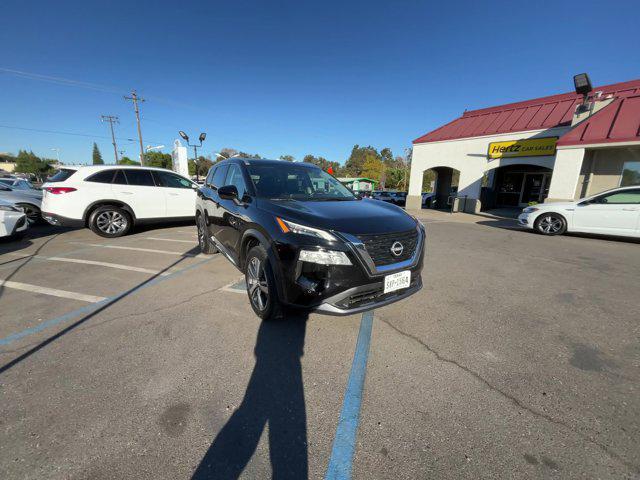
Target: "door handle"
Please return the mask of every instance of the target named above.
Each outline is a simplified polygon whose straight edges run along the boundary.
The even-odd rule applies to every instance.
[[[173,193],[169,192],[169,195],[173,196],[177,196],[180,194],[176,193]]]
[[[632,207],[628,207],[626,208],[622,208],[622,210],[627,211],[638,211],[638,208]]]
[[[134,193],[133,192],[125,191],[121,191],[118,193],[126,194],[130,195]]]

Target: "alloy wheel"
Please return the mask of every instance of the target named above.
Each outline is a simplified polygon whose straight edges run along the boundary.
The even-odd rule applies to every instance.
[[[256,257],[252,257],[247,268],[247,280],[250,300],[259,311],[264,311],[267,307],[269,299],[269,291],[264,264]]]
[[[27,218],[28,223],[31,225],[35,224],[39,219],[40,217],[40,211],[36,208],[30,205],[25,204],[21,204],[23,205],[20,205]]]
[[[561,219],[554,216],[549,215],[542,218],[539,223],[539,228],[543,233],[550,234],[556,233],[560,231],[563,227],[563,223]]]
[[[114,211],[104,211],[99,214],[96,219],[96,225],[98,229],[107,234],[116,234],[125,230],[127,226],[127,220],[121,213]]]
[[[199,246],[201,250],[204,250],[206,246],[206,228],[204,218],[201,214],[198,218],[197,228],[198,232],[198,240]]]

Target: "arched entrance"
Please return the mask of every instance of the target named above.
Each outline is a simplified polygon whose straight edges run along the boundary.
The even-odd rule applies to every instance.
[[[422,187],[422,192],[432,195],[423,195],[423,201],[422,208],[428,208],[443,209],[447,210],[451,208],[448,197],[455,196],[458,190],[460,171],[450,167],[439,166],[428,169],[423,172]]]
[[[523,207],[533,203],[542,203],[547,198],[551,179],[552,169],[541,166],[528,164],[512,164],[488,170],[482,184],[481,201],[483,209],[512,207],[517,208]]]

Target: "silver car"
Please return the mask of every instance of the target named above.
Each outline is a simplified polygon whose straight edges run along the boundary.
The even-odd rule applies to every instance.
[[[42,191],[36,188],[29,182],[23,179],[15,178],[0,178],[0,199],[10,202],[21,208],[27,216],[28,224],[33,224],[41,220],[41,213]]]

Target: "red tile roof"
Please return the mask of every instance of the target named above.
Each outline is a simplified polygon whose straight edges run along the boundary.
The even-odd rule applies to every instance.
[[[445,125],[414,140],[414,144],[474,137],[523,131],[544,129],[570,125],[576,105],[582,101],[582,96],[573,92],[539,98],[531,100],[465,112],[462,116]],[[602,96],[629,97],[635,94],[640,95],[640,79],[631,81],[593,88],[593,93],[602,91]],[[598,113],[608,109],[611,105]]]

